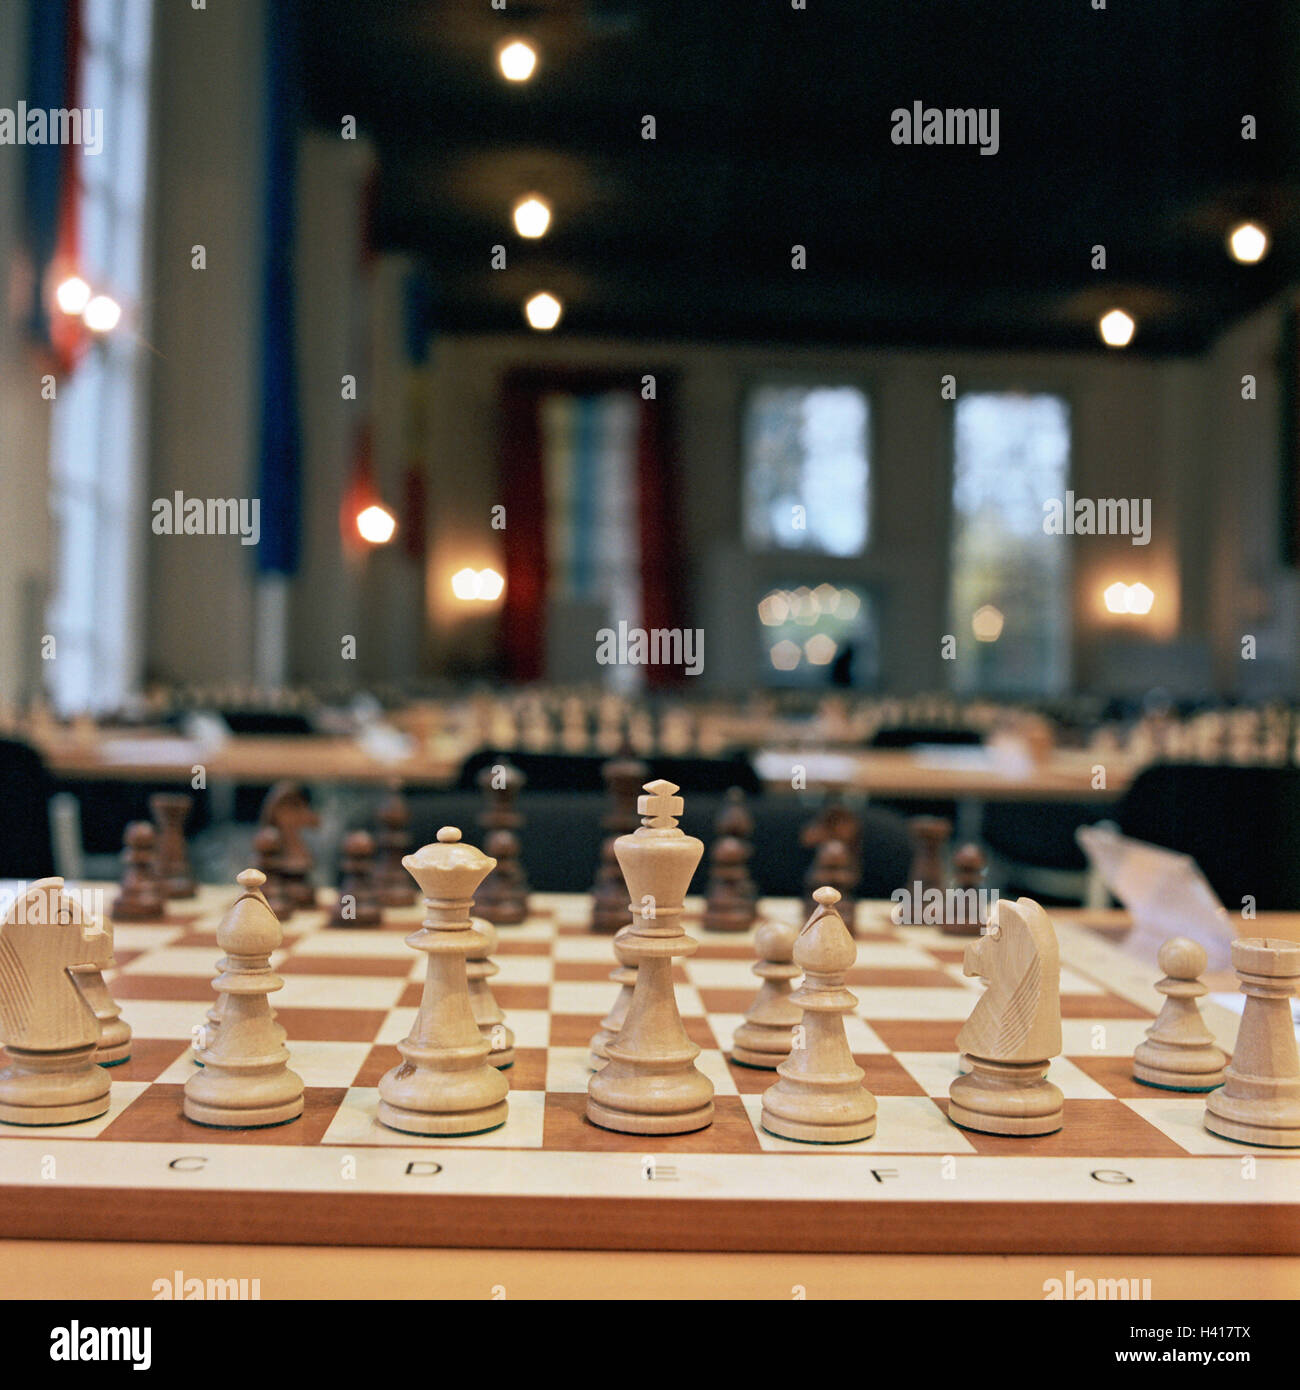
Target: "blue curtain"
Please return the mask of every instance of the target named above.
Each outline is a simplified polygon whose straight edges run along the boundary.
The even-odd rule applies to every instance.
[[[301,454],[295,351],[294,247],[299,88],[296,71],[298,0],[275,0],[266,4],[265,168],[260,447],[258,489],[261,505],[261,535],[257,553],[258,570],[289,575],[296,571],[299,557]]]
[[[25,145],[24,190],[25,243],[35,271],[33,293],[26,328],[36,342],[52,347],[44,280],[57,247],[63,149],[57,144]],[[67,105],[67,61],[69,6],[66,0],[44,0],[29,7],[28,64],[26,94],[28,109],[56,109]]]

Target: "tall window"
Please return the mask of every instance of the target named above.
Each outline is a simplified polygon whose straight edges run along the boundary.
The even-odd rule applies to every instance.
[[[548,393],[541,402],[549,577],[548,669],[553,679],[578,679],[590,671],[591,630],[622,620],[638,625],[642,614],[640,520],[636,470],[636,448],[640,401],[627,390],[589,395]],[[640,683],[641,667],[618,665],[607,668],[610,685],[628,690]]]
[[[834,556],[862,555],[869,537],[869,401],[856,387],[837,385],[809,386],[766,384],[751,390],[744,409],[744,512],[746,535],[752,549],[801,551]]]
[[[954,428],[953,514],[951,545],[950,630],[956,637],[954,686],[958,691],[1032,695],[1058,693],[1067,685],[1069,658],[1069,600],[1067,554],[1061,537],[1044,532],[1045,502],[1063,498],[1069,479],[1070,427],[1068,403],[1052,394],[966,393],[956,401]]]
[[[132,538],[141,531],[140,481],[143,350],[135,320],[142,297],[147,155],[151,0],[85,0],[80,106],[103,111],[103,148],[97,155],[77,149],[80,190],[80,275],[98,292],[109,294],[124,310],[118,327],[95,342],[57,392],[51,431],[51,507],[56,530],[55,586],[49,614],[58,658],[48,664],[51,695],[60,711],[102,710],[120,706],[135,681],[137,662]]]

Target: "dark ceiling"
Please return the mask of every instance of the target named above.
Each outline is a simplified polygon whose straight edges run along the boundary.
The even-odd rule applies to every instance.
[[[522,299],[543,287],[566,301],[560,333],[813,344],[1093,350],[1098,313],[1119,303],[1140,321],[1132,352],[1196,353],[1231,322],[1296,278],[1300,233],[1300,7],[1281,0],[1106,0],[937,0],[809,0],[802,11],[786,0],[512,0],[501,13],[486,0],[314,0],[306,11],[302,72],[311,119],[334,132],[348,112],[376,145],[380,163],[375,238],[381,247],[416,252],[431,270],[440,331],[519,330]],[[918,101],[936,107],[998,107],[1000,150],[990,158],[974,148],[893,145],[890,112]],[[1227,227],[1246,214],[1266,222],[1276,242],[1258,267],[1238,267],[1223,249]],[[534,39],[543,56],[530,83],[506,84],[492,64],[495,43],[514,34]],[[516,237],[508,213],[517,195],[541,191],[556,211],[550,235],[536,243]],[[507,245],[508,269],[490,269],[492,244]],[[1258,118],[1258,140],[1240,138],[1244,113]],[[807,247],[807,270],[790,268],[793,244]],[[1108,270],[1091,269],[1093,245],[1106,246]],[[641,139],[643,115],[655,115],[657,140]]]

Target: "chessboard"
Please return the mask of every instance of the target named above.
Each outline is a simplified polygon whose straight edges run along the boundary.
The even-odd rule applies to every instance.
[[[1154,1090],[1131,1079],[1131,1054],[1160,1005],[1152,970],[1064,914],[1054,917],[1060,943],[1064,1051],[1049,1073],[1065,1094],[1065,1127],[1048,1137],[1004,1138],[961,1130],[946,1119],[948,1086],[957,1073],[956,1035],[981,986],[961,973],[963,943],[928,926],[893,926],[884,903],[859,906],[859,962],[847,978],[859,1005],[846,1020],[851,1047],[880,1106],[877,1135],[860,1143],[824,1147],[779,1139],[760,1128],[760,1097],[776,1076],[729,1061],[726,1048],[757,988],[751,935],[704,931],[698,901],[688,899],[686,926],[701,948],[674,968],[681,1015],[716,1091],[715,1122],[697,1133],[649,1139],[600,1130],[585,1118],[589,1039],[615,998],[611,937],[589,932],[590,897],[535,894],[525,922],[501,929],[493,990],[517,1037],[506,1125],[486,1134],[439,1140],[396,1133],[376,1123],[377,1088],[416,1012],[424,963],[403,941],[420,922],[420,909],[389,910],[382,928],[327,927],[325,909],[294,913],[273,962],[286,983],[272,998],[307,1095],[302,1117],[280,1127],[239,1131],[200,1127],[182,1117],[182,1086],[195,1067],[191,1040],[212,1002],[217,919],[238,892],[232,885],[169,904],[167,921],[116,926],[117,969],[107,978],[135,1034],[131,1059],[112,1069],[111,1109],[99,1119],[63,1127],[0,1127],[0,1237],[394,1246],[820,1252],[1269,1254],[1293,1251],[1300,1214],[1300,1155],[1233,1144],[1203,1129],[1204,1096]],[[1210,1002],[1203,1011],[1220,1044],[1231,1050],[1237,1017]],[[804,908],[795,900],[764,900],[761,915],[801,922]]]

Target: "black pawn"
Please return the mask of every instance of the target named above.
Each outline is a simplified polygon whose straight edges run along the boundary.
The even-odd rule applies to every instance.
[[[746,804],[744,792],[739,788],[733,787],[728,790],[723,806],[713,824],[716,837],[731,837],[741,842],[744,851],[741,871],[735,881],[739,890],[745,894],[754,906],[751,922],[756,915],[757,889],[750,875],[748,865],[753,852],[752,840],[755,821]]]
[[[820,906],[812,896],[816,890],[824,886],[835,888],[841,894],[836,909],[852,933],[856,931],[855,923],[857,907],[856,892],[860,878],[860,870],[855,856],[843,842],[828,838],[818,845],[813,861],[804,879],[805,904],[810,914]]]
[[[952,857],[953,886],[962,896],[953,899],[949,908],[946,894],[941,932],[955,936],[979,936],[986,919],[983,892],[987,863],[984,853],[975,844],[966,844],[957,850]]]
[[[124,834],[123,867],[120,893],[111,909],[112,920],[120,922],[136,922],[162,919],[165,914],[165,898],[163,888],[154,871],[156,840],[154,826],[145,820],[128,823]]]
[[[381,907],[374,895],[374,859],[375,847],[373,837],[364,830],[349,832],[341,847],[339,896],[329,923],[335,926],[368,927],[380,925],[382,918]]]
[[[725,835],[714,840],[710,853],[710,868],[704,916],[704,927],[717,931],[745,931],[756,918],[756,906],[747,869],[750,848],[746,842],[734,836]]]
[[[486,877],[475,895],[475,914],[496,926],[518,925],[528,916],[528,884],[521,860],[521,846],[517,831],[523,825],[523,818],[516,808],[516,799],[526,780],[518,769],[507,763],[483,768],[477,780],[487,800],[478,821],[485,832],[484,852],[497,860],[497,865]]]
[[[377,813],[378,831],[376,837],[378,852],[376,867],[376,895],[382,907],[402,908],[415,905],[419,897],[415,881],[401,863],[411,846],[410,810],[399,789],[393,788],[391,794],[380,806]]]
[[[253,845],[256,868],[267,877],[261,890],[273,912],[282,923],[288,920],[295,910],[295,905],[280,868],[283,851],[283,838],[279,830],[273,825],[265,825],[254,834]]]

